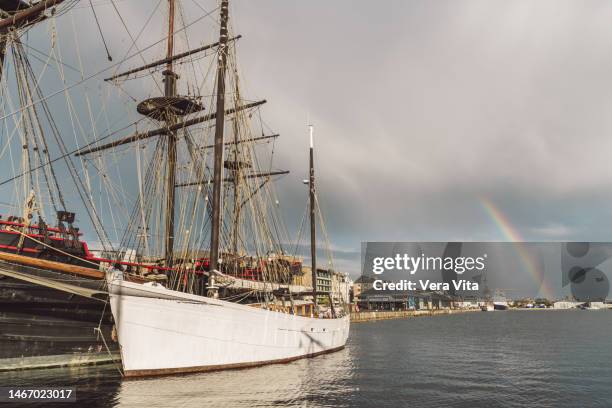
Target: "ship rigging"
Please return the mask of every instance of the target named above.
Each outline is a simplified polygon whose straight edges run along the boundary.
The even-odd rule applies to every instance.
[[[310,281],[304,278],[303,257],[288,251],[291,239],[277,208],[279,202],[273,180],[289,172],[273,167],[277,137],[260,117],[265,100],[253,101],[243,97],[235,47],[241,35],[231,35],[228,0],[222,0],[219,6],[188,22],[179,1],[167,0],[166,32],[161,40],[140,48],[136,42],[159,8],[159,2],[136,38],[127,26],[124,18],[112,4],[132,42],[123,59],[113,62],[104,30],[103,17],[90,5],[107,57],[112,64],[92,74],[85,74],[77,37],[74,42],[79,69],[64,59],[58,45],[60,18],[77,12],[77,1],[45,0],[36,3],[1,1],[4,12],[0,24],[4,111],[0,115],[8,143],[20,138],[20,166],[0,186],[15,189],[12,207],[21,209],[21,216],[12,216],[0,237],[7,237],[0,273],[14,281],[28,282],[24,290],[35,286],[97,300],[103,299],[106,288],[123,353],[124,369],[134,375],[192,370],[188,357],[201,369],[233,367],[289,360],[342,348],[349,330],[345,304],[330,293],[317,292],[317,217],[322,224],[315,191],[313,129],[310,125],[308,218],[310,225]],[[254,348],[243,349],[233,341],[237,333],[227,326],[217,335],[224,339],[220,356],[186,354],[183,360],[167,356],[154,364],[129,357],[134,343],[143,333],[131,326],[131,315],[146,303],[149,311],[166,304],[165,317],[145,313],[139,318],[161,328],[195,312],[206,324],[193,326],[195,331],[208,330],[215,319],[227,319],[248,328],[260,327],[254,336],[262,341]],[[196,47],[189,47],[190,28],[218,11],[218,39]],[[43,70],[37,73],[31,61],[35,48],[24,35],[44,22],[51,22],[50,51],[36,53]],[[99,81],[115,88],[127,100],[120,105],[107,96],[96,106],[87,83]],[[86,214],[102,249],[92,253],[75,224],[80,210]],[[265,340],[275,330],[290,330],[283,341],[293,345],[284,352],[273,351],[279,346]],[[63,89],[48,92],[41,80],[49,78],[52,64]],[[58,111],[69,120],[75,142],[71,148],[65,134],[66,123],[57,123]],[[218,309],[182,309],[185,300],[203,305],[215,305]],[[49,103],[50,98],[64,94],[67,104],[63,110]],[[128,117],[138,114],[138,119],[108,121],[128,106]],[[145,50],[151,51],[164,44],[164,57],[151,60]],[[138,57],[143,64],[119,71],[123,64]],[[14,88],[20,108],[10,112]],[[70,84],[67,67],[81,74]],[[64,277],[74,278],[73,284],[53,284]],[[57,227],[46,227],[53,213],[57,216]],[[260,357],[252,357],[257,346],[266,350]],[[98,132],[101,118],[107,123],[106,132]],[[143,86],[154,91],[141,98]],[[8,147],[3,153],[12,155],[18,151]],[[183,337],[164,340],[168,342],[183,342]],[[17,80],[9,86],[9,73]],[[260,126],[258,134],[253,130],[256,121]],[[5,63],[8,55],[12,56],[10,67]],[[84,112],[90,126],[80,117]],[[319,321],[325,315],[330,322]],[[189,46],[179,51],[179,44]]]

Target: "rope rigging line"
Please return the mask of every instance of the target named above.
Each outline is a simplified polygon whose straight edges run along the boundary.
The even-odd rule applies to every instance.
[[[107,54],[107,57],[108,61],[112,61],[112,57],[111,56],[105,39],[100,24],[97,14],[96,15],[94,4],[93,6],[92,0],[88,0],[97,25],[98,29],[100,35]]]
[[[96,130],[107,115],[106,105],[113,114],[112,102],[118,93],[121,102],[130,106],[138,100],[127,91],[133,89],[123,81],[113,81],[113,96],[101,92],[102,108],[98,114],[96,102],[90,103],[88,81],[107,71],[114,71],[134,57],[144,60],[144,52],[168,39],[168,35],[141,49],[137,45],[163,0],[158,1],[141,29],[133,34],[117,6],[118,0],[111,0],[104,3],[112,6],[129,38],[129,48],[122,59],[92,74],[85,75],[79,53],[80,70],[62,62],[59,46],[48,54],[37,50],[35,59],[47,67],[56,64],[64,88],[44,96],[23,49],[17,63],[25,73],[19,81],[19,109],[7,114],[12,107],[8,102],[0,120],[15,116],[21,136],[27,136],[31,148],[22,152],[24,169],[20,174],[0,182],[0,186],[22,178],[26,195],[31,186],[39,191],[47,184],[51,201],[57,200],[58,209],[64,202],[52,165],[63,158],[99,236],[111,244],[105,228],[112,222],[115,252],[112,257],[146,257],[147,261],[164,265],[165,238],[169,232],[165,222],[167,214],[168,181],[176,171],[176,184],[195,181],[198,189],[180,188],[175,189],[172,258],[176,263],[168,274],[167,287],[191,293],[201,292],[204,279],[195,274],[195,264],[210,255],[209,241],[212,186],[212,150],[207,148],[213,138],[214,126],[171,129],[176,140],[177,158],[168,165],[169,137],[157,137],[155,143],[136,142],[129,150],[115,146],[106,154],[80,158],[80,166],[70,156],[145,121],[147,127],[158,122],[143,117],[114,132],[109,124],[104,135],[98,138]],[[296,256],[305,230],[307,208],[302,217],[294,250],[282,211],[274,179],[261,171],[272,173],[279,148],[274,140],[260,143],[255,140],[271,127],[262,119],[262,109],[236,109],[244,100],[240,88],[242,81],[238,68],[235,46],[227,46],[227,106],[235,109],[228,117],[224,139],[220,220],[220,257],[223,262],[221,272],[232,278],[255,276],[257,290],[244,291],[226,282],[220,286],[224,299],[240,302],[258,300],[263,304],[278,301],[273,290],[287,286],[292,307],[296,264],[302,267],[302,258]],[[216,58],[204,59],[212,53],[192,55],[175,65],[176,73],[181,76],[181,90],[204,106],[212,106],[217,95],[209,90],[216,88]],[[59,93],[65,93],[67,112],[77,148],[70,152],[46,102]],[[219,9],[208,11],[192,0],[205,14],[186,25],[183,7],[178,10],[181,27],[170,35],[182,33],[180,40],[190,48],[187,28]],[[101,1],[88,0],[108,57],[112,61],[96,7],[100,7]],[[59,150],[59,157],[52,159],[42,133],[48,127]],[[67,91],[85,83],[85,102],[80,106],[77,96]],[[316,206],[325,243],[329,249],[327,229],[315,196]],[[63,73],[68,69],[79,72],[81,78],[70,85]],[[137,165],[133,179],[124,178],[125,162]],[[136,154],[136,160],[130,163],[131,154]],[[329,251],[330,265],[334,265]],[[134,189],[134,177],[138,186]],[[93,131],[85,130],[89,125]]]
[[[143,118],[134,123],[131,123],[126,126],[104,136],[90,143],[68,152],[63,154],[56,158],[51,160],[40,166],[34,168],[31,170],[36,170],[40,168],[51,164],[63,159],[67,156],[70,156],[76,153],[80,150],[94,145],[101,141],[109,138],[116,135],[118,133],[128,129],[145,119]],[[28,174],[30,172],[24,172],[11,178],[4,180],[0,182],[0,186],[4,185],[10,182],[20,178]]]
[[[167,40],[168,34],[161,39],[140,50],[139,52],[132,54],[117,62],[91,74],[72,84],[67,86],[62,89],[55,91],[40,99],[33,101],[29,105],[7,114],[0,117],[0,121],[9,117],[13,116],[32,105],[39,103],[54,97],[68,90],[78,86],[89,80],[94,78],[134,57],[140,55],[140,53],[153,47]],[[179,33],[207,17],[208,15],[204,15],[197,18],[190,23],[174,31],[174,34]],[[208,14],[210,15],[218,9],[218,6]]]
[[[117,7],[114,0],[110,0],[114,10],[119,18],[125,30],[130,38],[132,43],[127,53],[133,48],[137,49],[136,50],[138,55],[145,64],[146,62],[142,50],[139,49],[137,45],[137,41],[140,36],[144,31],[146,27],[149,23],[153,15],[157,10],[162,0],[160,0],[149,17],[145,24],[140,31],[137,38],[134,38]],[[158,91],[162,92],[162,88],[157,78],[154,78],[154,82],[158,90]],[[115,73],[119,67],[118,65],[115,69]],[[167,36],[168,39],[171,36]]]
[[[51,165],[47,167],[43,167],[43,172],[47,180],[47,184],[54,209],[58,210],[55,203],[53,191],[57,193],[59,201],[63,210],[66,211],[66,204],[54,169]],[[42,126],[36,107],[33,105],[31,110],[26,110],[26,112],[32,112],[34,122],[37,126],[37,132],[33,132],[42,141],[43,149],[36,146],[36,151],[39,152],[42,150],[47,161],[49,160],[49,149]],[[24,72],[25,76],[29,75],[33,80],[35,77],[33,70],[21,45],[21,42],[17,40],[14,44],[13,48],[19,56],[19,67],[18,72]],[[30,83],[26,77],[22,86],[27,92],[29,96],[28,100],[32,100],[32,93]],[[40,96],[40,90],[39,81],[35,81],[35,93]],[[50,116],[47,110],[44,110],[46,118],[50,120]],[[42,156],[38,152],[40,165],[42,165]],[[48,181],[49,177],[53,181],[53,185]],[[47,170],[51,174],[47,176]],[[29,174],[33,174],[32,169]],[[16,60],[16,67],[18,66]]]
[[[76,168],[69,155],[66,155],[67,149],[58,127],[51,113],[47,103],[44,100],[40,105],[42,108],[56,143],[64,157],[64,161],[69,171],[69,173],[74,183],[77,188],[77,192],[94,227],[99,237],[102,241],[102,245],[106,248],[107,245],[111,245],[106,231],[94,203],[86,199],[85,194],[87,189],[80,177]],[[32,68],[24,54],[24,61],[27,71],[31,77],[35,77]],[[38,80],[35,84],[34,89],[38,97],[42,97],[42,92]],[[58,183],[56,186],[63,207],[66,208],[64,200],[61,194],[61,190]],[[70,116],[72,122],[72,110],[69,109]],[[62,80],[64,80],[63,71],[59,70],[62,75]],[[68,95],[66,95],[70,107],[71,107]],[[56,183],[58,179],[54,176]],[[36,110],[33,105],[32,109]]]

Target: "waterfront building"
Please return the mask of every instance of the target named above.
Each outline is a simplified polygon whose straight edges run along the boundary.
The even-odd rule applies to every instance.
[[[302,260],[302,266],[300,270],[292,276],[291,284],[296,285],[303,286],[312,291],[312,279],[311,268],[304,266]]]
[[[317,268],[317,271],[316,278],[317,276],[316,289],[319,292],[325,292],[327,293],[332,292],[332,277],[333,271],[325,269]]]
[[[391,311],[402,310],[430,310],[449,309],[453,308],[453,298],[449,295],[437,292],[414,291],[402,290],[376,290],[372,288],[362,292],[357,303],[360,310],[387,310]]]
[[[471,296],[469,297],[462,297],[454,301],[454,307],[460,309],[476,309],[480,308],[481,303],[482,303],[480,299],[475,296]]]
[[[556,309],[570,309],[579,307],[582,303],[580,302],[563,300],[565,301],[558,301],[553,303],[553,308]]]
[[[353,282],[351,278],[347,274],[342,272],[334,271],[332,274],[332,292],[336,301],[341,301],[346,304],[349,304],[351,300],[351,290],[353,286]]]
[[[319,292],[331,293],[334,303],[338,304],[343,303],[347,304],[350,303],[350,293],[353,283],[349,276],[345,273],[329,269],[317,268],[317,280],[315,290]],[[296,275],[293,279],[293,283],[307,287],[312,288],[312,277],[311,268],[307,266],[302,266],[302,275]],[[319,300],[324,303],[328,301],[327,297],[323,295],[319,295]]]
[[[353,296],[356,303],[359,301],[361,293],[362,293],[372,288],[375,280],[372,276],[362,275],[353,283]]]

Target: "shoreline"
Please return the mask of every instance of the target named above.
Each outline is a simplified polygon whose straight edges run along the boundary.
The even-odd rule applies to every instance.
[[[383,320],[404,319],[418,317],[423,317],[445,315],[474,312],[483,312],[479,309],[437,309],[435,310],[414,310],[392,311],[372,311],[350,312],[351,323],[360,323]],[[580,310],[575,308],[569,309],[539,308],[512,308],[502,311],[494,311],[497,312],[528,311],[557,311]],[[599,309],[602,310],[611,310],[609,309]]]
[[[404,319],[408,318],[421,317],[445,315],[474,312],[483,312],[479,309],[438,309],[434,310],[414,310],[392,311],[368,311],[352,312],[350,313],[351,323],[361,323],[381,320]]]

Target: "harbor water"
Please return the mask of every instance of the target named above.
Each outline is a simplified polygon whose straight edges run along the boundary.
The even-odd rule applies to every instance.
[[[78,405],[92,407],[168,407],[402,407],[612,407],[612,315],[611,311],[568,311],[527,311],[483,312],[371,322],[352,325],[347,347],[340,352],[286,364],[250,369],[148,379],[122,380],[114,365],[0,373],[0,386],[76,386]],[[70,406],[71,402],[57,405]]]

